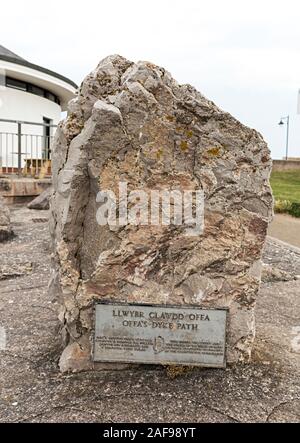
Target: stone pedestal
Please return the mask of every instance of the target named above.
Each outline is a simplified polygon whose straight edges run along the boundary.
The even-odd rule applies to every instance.
[[[261,274],[261,255],[269,222],[272,216],[272,197],[269,181],[271,162],[269,150],[261,135],[241,124],[229,114],[224,112],[189,85],[179,85],[166,70],[147,62],[133,63],[119,56],[110,56],[100,62],[96,69],[83,81],[77,98],[70,102],[68,118],[58,128],[53,153],[53,180],[54,192],[51,211],[51,227],[54,251],[54,273],[49,290],[59,298],[63,341],[65,349],[61,359],[62,371],[94,368],[90,357],[93,334],[93,307],[95,300],[111,300],[159,304],[194,305],[205,307],[229,307],[227,362],[248,361],[255,333],[254,310]],[[141,189],[150,197],[153,190],[202,190],[204,195],[204,231],[190,235],[182,224],[161,225],[122,223],[116,226],[98,224],[103,202],[98,191],[110,190],[119,196],[120,184],[126,183],[128,193]],[[130,199],[129,207],[134,204]]]

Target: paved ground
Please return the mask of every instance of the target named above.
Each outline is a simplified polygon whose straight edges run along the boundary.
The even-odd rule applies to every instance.
[[[296,218],[286,214],[276,214],[273,221],[270,226],[269,231],[269,235],[296,246],[300,248],[300,218]]]
[[[172,380],[164,369],[154,367],[116,372],[111,371],[62,375],[56,370],[60,344],[57,335],[56,305],[47,297],[47,284],[49,276],[49,241],[47,227],[47,213],[43,211],[31,211],[15,206],[13,210],[13,224],[17,236],[12,241],[0,245],[0,326],[5,328],[7,335],[7,349],[0,351],[0,422],[115,422],[119,421],[148,422],[174,422],[178,421],[191,422],[273,422],[300,421],[300,280],[294,280],[294,275],[300,275],[300,254],[270,240],[266,247],[264,261],[270,265],[288,273],[287,282],[272,282],[272,274],[268,274],[262,287],[257,307],[257,334],[252,365],[230,367],[225,370],[198,369]]]

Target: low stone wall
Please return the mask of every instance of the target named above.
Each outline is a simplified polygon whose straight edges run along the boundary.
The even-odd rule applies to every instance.
[[[300,160],[273,160],[273,166],[272,171],[275,172],[275,171],[278,172],[292,170],[300,170]]]
[[[6,204],[10,204],[14,203],[30,201],[35,197],[41,194],[45,190],[50,187],[52,183],[51,179],[42,179],[20,178],[14,176],[13,178],[8,177],[4,177],[0,178],[0,196],[3,197]]]

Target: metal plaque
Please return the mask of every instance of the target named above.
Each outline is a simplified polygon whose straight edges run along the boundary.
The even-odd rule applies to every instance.
[[[116,362],[158,364],[176,364],[215,367],[225,367],[226,322],[227,314],[227,309],[204,309],[196,307],[136,305],[118,304],[108,304],[96,303],[95,308],[95,329],[94,352],[93,358],[95,362]]]

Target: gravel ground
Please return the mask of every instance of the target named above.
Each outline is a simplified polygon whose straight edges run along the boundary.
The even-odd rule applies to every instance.
[[[256,311],[257,331],[252,364],[232,366],[225,370],[196,369],[173,380],[164,368],[148,366],[134,370],[90,372],[61,375],[58,371],[57,364],[60,347],[55,301],[47,297],[47,286],[50,270],[50,255],[47,222],[47,211],[36,211],[15,205],[12,209],[12,221],[16,236],[10,241],[0,245],[0,326],[6,330],[7,345],[5,350],[0,350],[0,422],[187,422],[300,422],[300,280],[294,280],[295,275],[300,275],[300,253],[273,240],[267,240],[263,261],[270,266],[288,273],[288,281],[273,281],[271,277],[262,285]]]
[[[295,276],[300,274],[300,248],[289,248],[284,245],[284,243],[279,242],[272,238],[268,238],[268,241],[266,243],[264,253],[263,260],[265,264],[269,264],[281,270],[291,273]],[[299,235],[300,237],[300,230]]]

